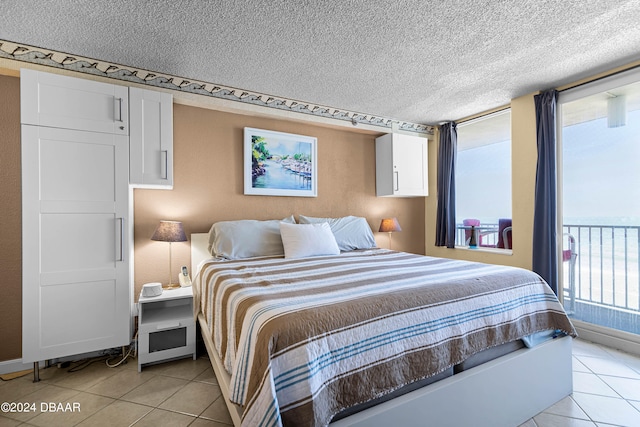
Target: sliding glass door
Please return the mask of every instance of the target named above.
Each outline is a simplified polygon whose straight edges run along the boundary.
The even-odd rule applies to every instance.
[[[561,93],[559,100],[559,140],[561,149],[559,154],[563,242],[563,297],[565,308],[574,319],[640,335],[640,263],[639,258],[640,236],[640,73],[635,72],[601,80],[595,83]]]

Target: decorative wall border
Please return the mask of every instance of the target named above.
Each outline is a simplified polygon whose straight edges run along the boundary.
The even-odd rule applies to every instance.
[[[354,125],[363,124],[380,127],[387,130],[392,129],[394,123],[398,124],[397,130],[433,135],[433,126],[399,121],[393,119],[380,117],[287,99],[206,82],[188,80],[184,78],[116,64],[99,60],[88,58],[12,42],[0,39],[0,58],[19,61],[89,74],[144,85],[158,87],[180,92],[194,94],[293,112],[326,118],[350,122]]]

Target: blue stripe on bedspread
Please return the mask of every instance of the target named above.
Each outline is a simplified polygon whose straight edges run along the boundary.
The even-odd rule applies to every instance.
[[[522,307],[532,302],[549,301],[556,301],[555,296],[544,294],[524,296],[519,299],[505,303],[466,312],[459,315],[454,315],[395,330],[388,333],[377,335],[372,337],[324,354],[303,365],[297,366],[274,377],[277,393],[290,385],[301,381],[305,381],[329,365],[354,356],[366,351],[371,351],[383,345],[388,345],[398,340],[432,332],[493,314],[506,312],[511,310],[515,307]]]

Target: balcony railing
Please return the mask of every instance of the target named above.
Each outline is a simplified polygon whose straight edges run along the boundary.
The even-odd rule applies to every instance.
[[[577,319],[634,333],[640,334],[640,226],[565,225],[563,231],[564,250],[569,248],[572,239],[575,242],[572,259],[565,256],[563,276],[564,305],[569,314]]]
[[[481,227],[476,231],[478,244],[481,246],[496,247],[498,240],[498,224],[483,223]],[[455,246],[468,246],[468,238],[470,231],[467,227],[461,224],[456,224],[456,235]]]
[[[563,228],[563,257],[562,282],[564,306],[569,315],[576,319],[633,333],[640,334],[640,226],[613,226],[565,224]],[[498,224],[483,224],[484,231],[477,231],[481,238],[479,245],[496,246]],[[469,230],[459,223],[457,230],[456,245],[465,246]]]

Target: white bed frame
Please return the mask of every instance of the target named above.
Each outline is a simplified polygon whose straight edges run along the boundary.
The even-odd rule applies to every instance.
[[[550,406],[572,393],[572,338],[564,337],[545,342],[533,348],[522,349],[365,410],[331,424],[336,427],[355,426],[362,427],[398,425],[405,426],[422,426],[426,424],[441,427],[477,426],[492,427],[513,427],[518,426]],[[240,426],[242,408],[229,400],[230,375],[226,372],[215,350],[211,337],[204,333],[203,338],[218,382],[235,426]],[[199,263],[210,256],[207,251],[208,233],[191,234],[192,273],[196,274]],[[203,317],[199,314],[198,319],[203,330],[209,329]]]

